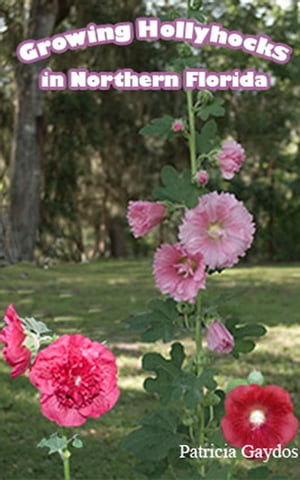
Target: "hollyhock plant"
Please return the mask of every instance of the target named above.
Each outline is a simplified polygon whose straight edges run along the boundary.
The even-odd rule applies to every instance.
[[[10,374],[11,377],[14,378],[23,374],[29,366],[31,358],[31,351],[23,344],[26,340],[26,335],[20,319],[17,314],[13,305],[11,304],[7,309],[4,317],[4,321],[8,325],[2,329],[0,333],[0,342],[5,344],[3,351],[4,360],[13,368]]]
[[[200,253],[203,255],[205,263],[212,269],[230,267],[237,263],[240,257],[244,256],[246,251],[250,246],[252,242],[255,229],[252,216],[247,210],[242,202],[238,201],[233,194],[212,192],[201,197],[198,204],[194,209],[188,210],[186,212],[179,230],[179,237],[183,245],[190,254],[194,255]]]
[[[223,176],[227,181],[233,178],[234,174],[240,170],[241,166],[245,159],[245,152],[243,148],[240,144],[233,140],[228,140],[222,144],[222,150],[220,154],[216,156],[216,157],[219,162],[220,169]]]
[[[231,352],[234,346],[234,338],[225,326],[221,322],[215,321],[209,325],[207,335],[207,340],[208,350],[215,351],[222,354],[224,353],[226,354]]]
[[[162,244],[155,254],[153,266],[153,272],[155,277],[156,285],[163,294],[168,294],[177,301],[189,301],[193,303],[199,289],[204,289],[206,277],[205,264],[203,260],[203,256],[199,253],[191,255],[179,244],[172,245],[168,244]]]
[[[131,230],[135,238],[141,237],[153,230],[158,224],[162,222],[165,216],[166,211],[167,207],[160,203],[145,201],[130,201],[127,214],[128,222],[131,228]]]
[[[37,387],[41,393],[40,403],[43,415],[61,426],[72,427],[82,425],[90,417],[96,418],[102,415],[114,406],[119,396],[119,390],[116,383],[116,359],[110,350],[103,345],[79,334],[70,335],[64,335],[39,352],[30,371],[29,378],[33,385]]]
[[[247,451],[247,458],[254,460],[262,460],[266,457],[255,453],[255,449],[276,448],[279,444],[282,448],[295,438],[298,428],[298,421],[293,412],[293,405],[288,392],[282,388],[275,385],[261,386],[255,384],[239,386],[230,391],[225,400],[225,410],[226,414],[221,421],[221,426],[224,437],[227,442],[234,447],[241,448],[247,445],[251,445],[252,454]]]

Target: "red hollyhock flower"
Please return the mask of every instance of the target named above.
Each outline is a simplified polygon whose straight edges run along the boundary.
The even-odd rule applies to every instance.
[[[98,418],[114,406],[119,396],[119,390],[116,384],[116,377],[117,371],[115,355],[103,345],[79,334],[70,335],[64,335],[39,352],[30,371],[29,379],[41,392],[40,402],[42,414],[59,425],[64,426],[78,426],[84,423],[88,417]]]
[[[276,385],[260,386],[256,384],[239,386],[230,391],[225,400],[225,407],[226,415],[221,421],[221,426],[224,437],[229,444],[235,447],[241,448],[246,445],[251,445],[253,450],[267,448],[272,449],[278,447],[278,443],[283,447],[293,440],[297,432],[298,426],[298,420],[293,414],[293,406],[288,392],[282,388]],[[263,460],[264,458],[256,456],[254,451],[252,460]]]
[[[31,357],[31,352],[24,344],[26,337],[21,321],[16,312],[13,305],[9,305],[4,316],[4,320],[8,325],[2,329],[0,333],[0,341],[5,344],[3,351],[4,359],[13,369],[10,375],[13,378],[23,374],[29,365]]]

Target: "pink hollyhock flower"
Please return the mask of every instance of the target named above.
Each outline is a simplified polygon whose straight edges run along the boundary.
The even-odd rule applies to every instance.
[[[70,335],[64,335],[39,352],[30,371],[29,379],[41,392],[40,402],[42,414],[59,425],[64,426],[78,426],[84,423],[88,417],[98,418],[114,406],[119,396],[119,390],[116,383],[116,360],[112,352],[103,345],[79,334]]]
[[[173,124],[172,125],[172,129],[174,132],[178,132],[184,130],[184,122],[183,124],[182,120],[175,120]]]
[[[221,322],[215,321],[209,325],[207,335],[207,342],[209,350],[218,352],[219,353],[227,353],[231,352],[234,346],[234,338],[225,326]]]
[[[201,254],[191,255],[183,248],[178,244],[173,245],[167,244],[162,244],[155,254],[153,268],[153,272],[155,277],[156,285],[163,294],[168,294],[177,301],[189,301],[193,302],[197,294],[199,289],[204,289],[206,276],[205,265]]]
[[[24,344],[26,337],[21,321],[16,312],[13,305],[9,305],[5,314],[4,321],[6,322],[7,326],[2,329],[0,333],[0,341],[6,345],[3,349],[4,361],[14,368],[10,374],[12,378],[19,376],[25,372],[30,363],[31,357],[31,352]]]
[[[255,229],[252,216],[247,210],[242,202],[238,201],[233,194],[212,192],[201,197],[198,204],[194,209],[186,211],[182,224],[179,230],[179,237],[183,245],[189,253],[193,255],[199,253],[203,255],[205,262],[211,269],[229,267],[238,262],[239,258],[245,255],[245,251],[249,248],[253,240],[253,236]]]
[[[235,447],[240,448],[249,445],[250,449],[245,448],[245,455],[252,460],[263,460],[266,456],[261,457],[255,450],[265,448],[272,449],[279,446],[283,447],[293,440],[296,435],[298,427],[298,420],[293,414],[293,406],[288,392],[277,385],[260,386],[256,384],[239,386],[230,391],[225,400],[225,409],[226,415],[221,421],[221,426],[224,437],[229,444]]]
[[[228,180],[233,178],[234,174],[240,170],[241,166],[245,159],[245,152],[243,148],[240,144],[233,140],[229,140],[222,144],[222,150],[220,154],[215,157],[219,160],[220,164],[220,169],[222,174],[224,178]]]
[[[166,210],[166,206],[162,204],[154,202],[142,201],[130,201],[127,216],[130,227],[135,238],[143,236],[153,230],[157,225],[163,221]]]
[[[209,177],[208,173],[206,171],[202,170],[200,170],[197,174],[197,179],[200,184],[204,186],[207,184]]]

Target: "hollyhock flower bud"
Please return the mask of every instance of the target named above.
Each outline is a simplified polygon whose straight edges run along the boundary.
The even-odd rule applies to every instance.
[[[221,322],[215,321],[209,325],[207,335],[207,342],[209,350],[215,351],[219,353],[227,353],[231,352],[234,346],[234,338],[225,326]]]
[[[276,385],[260,386],[256,384],[239,386],[230,391],[225,400],[225,409],[226,415],[221,421],[221,429],[226,442],[234,447],[241,448],[251,445],[251,452],[247,451],[247,459],[263,461],[266,457],[263,449],[273,449],[279,446],[283,447],[293,440],[297,433],[298,427],[298,420],[293,414],[293,405],[288,392],[282,388]]]
[[[172,130],[175,132],[179,132],[184,130],[184,124],[182,120],[178,119],[179,120],[175,120],[172,125]]]
[[[189,301],[193,303],[197,294],[199,289],[205,288],[205,282],[206,278],[205,265],[201,254],[194,255],[190,255],[178,244],[173,245],[163,244],[157,251],[154,258],[153,271],[155,277],[156,285],[163,294],[168,294],[177,301]]]
[[[30,363],[31,357],[31,351],[24,345],[26,340],[26,335],[20,319],[15,310],[13,305],[9,305],[5,314],[4,320],[8,325],[2,329],[0,333],[0,342],[4,343],[3,353],[4,359],[9,365],[13,367],[12,371],[9,375],[13,378],[23,374],[26,370]]]
[[[135,238],[141,237],[153,230],[158,224],[162,222],[165,216],[166,211],[167,207],[160,203],[144,201],[130,201],[129,204],[127,216],[128,222],[131,228],[131,230]]]
[[[200,184],[204,186],[207,184],[209,177],[208,173],[204,170],[200,170],[197,174],[197,179],[199,183]]]
[[[224,178],[228,180],[233,178],[234,174],[240,170],[241,166],[245,159],[245,152],[243,148],[240,144],[233,140],[230,140],[222,144],[222,150],[220,154],[216,157],[220,164],[220,169],[222,174]]]
[[[103,345],[79,334],[70,335],[64,335],[39,352],[30,371],[29,378],[31,382],[41,393],[40,401],[42,414],[59,425],[70,427],[82,425],[88,417],[97,418],[112,408],[115,404],[119,396],[119,390],[116,383],[117,370],[115,357],[110,350]]]
[[[256,370],[253,370],[248,376],[247,381],[248,379],[249,384],[257,384],[261,386],[264,384],[264,378],[261,372]]]

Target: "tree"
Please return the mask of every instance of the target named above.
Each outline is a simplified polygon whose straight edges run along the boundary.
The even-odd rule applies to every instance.
[[[41,61],[27,65],[18,62],[14,58],[15,86],[15,113],[11,155],[9,213],[10,249],[10,257],[12,261],[32,261],[37,237],[39,220],[41,165],[46,127],[43,112],[43,92],[38,89],[38,75],[40,70],[45,67],[46,61]],[[51,35],[55,27],[68,13],[73,0],[32,0],[28,2],[23,1],[19,2],[7,3],[4,12],[8,36],[13,36],[10,40],[10,47],[17,39],[17,43],[27,38],[37,39],[47,37]]]

